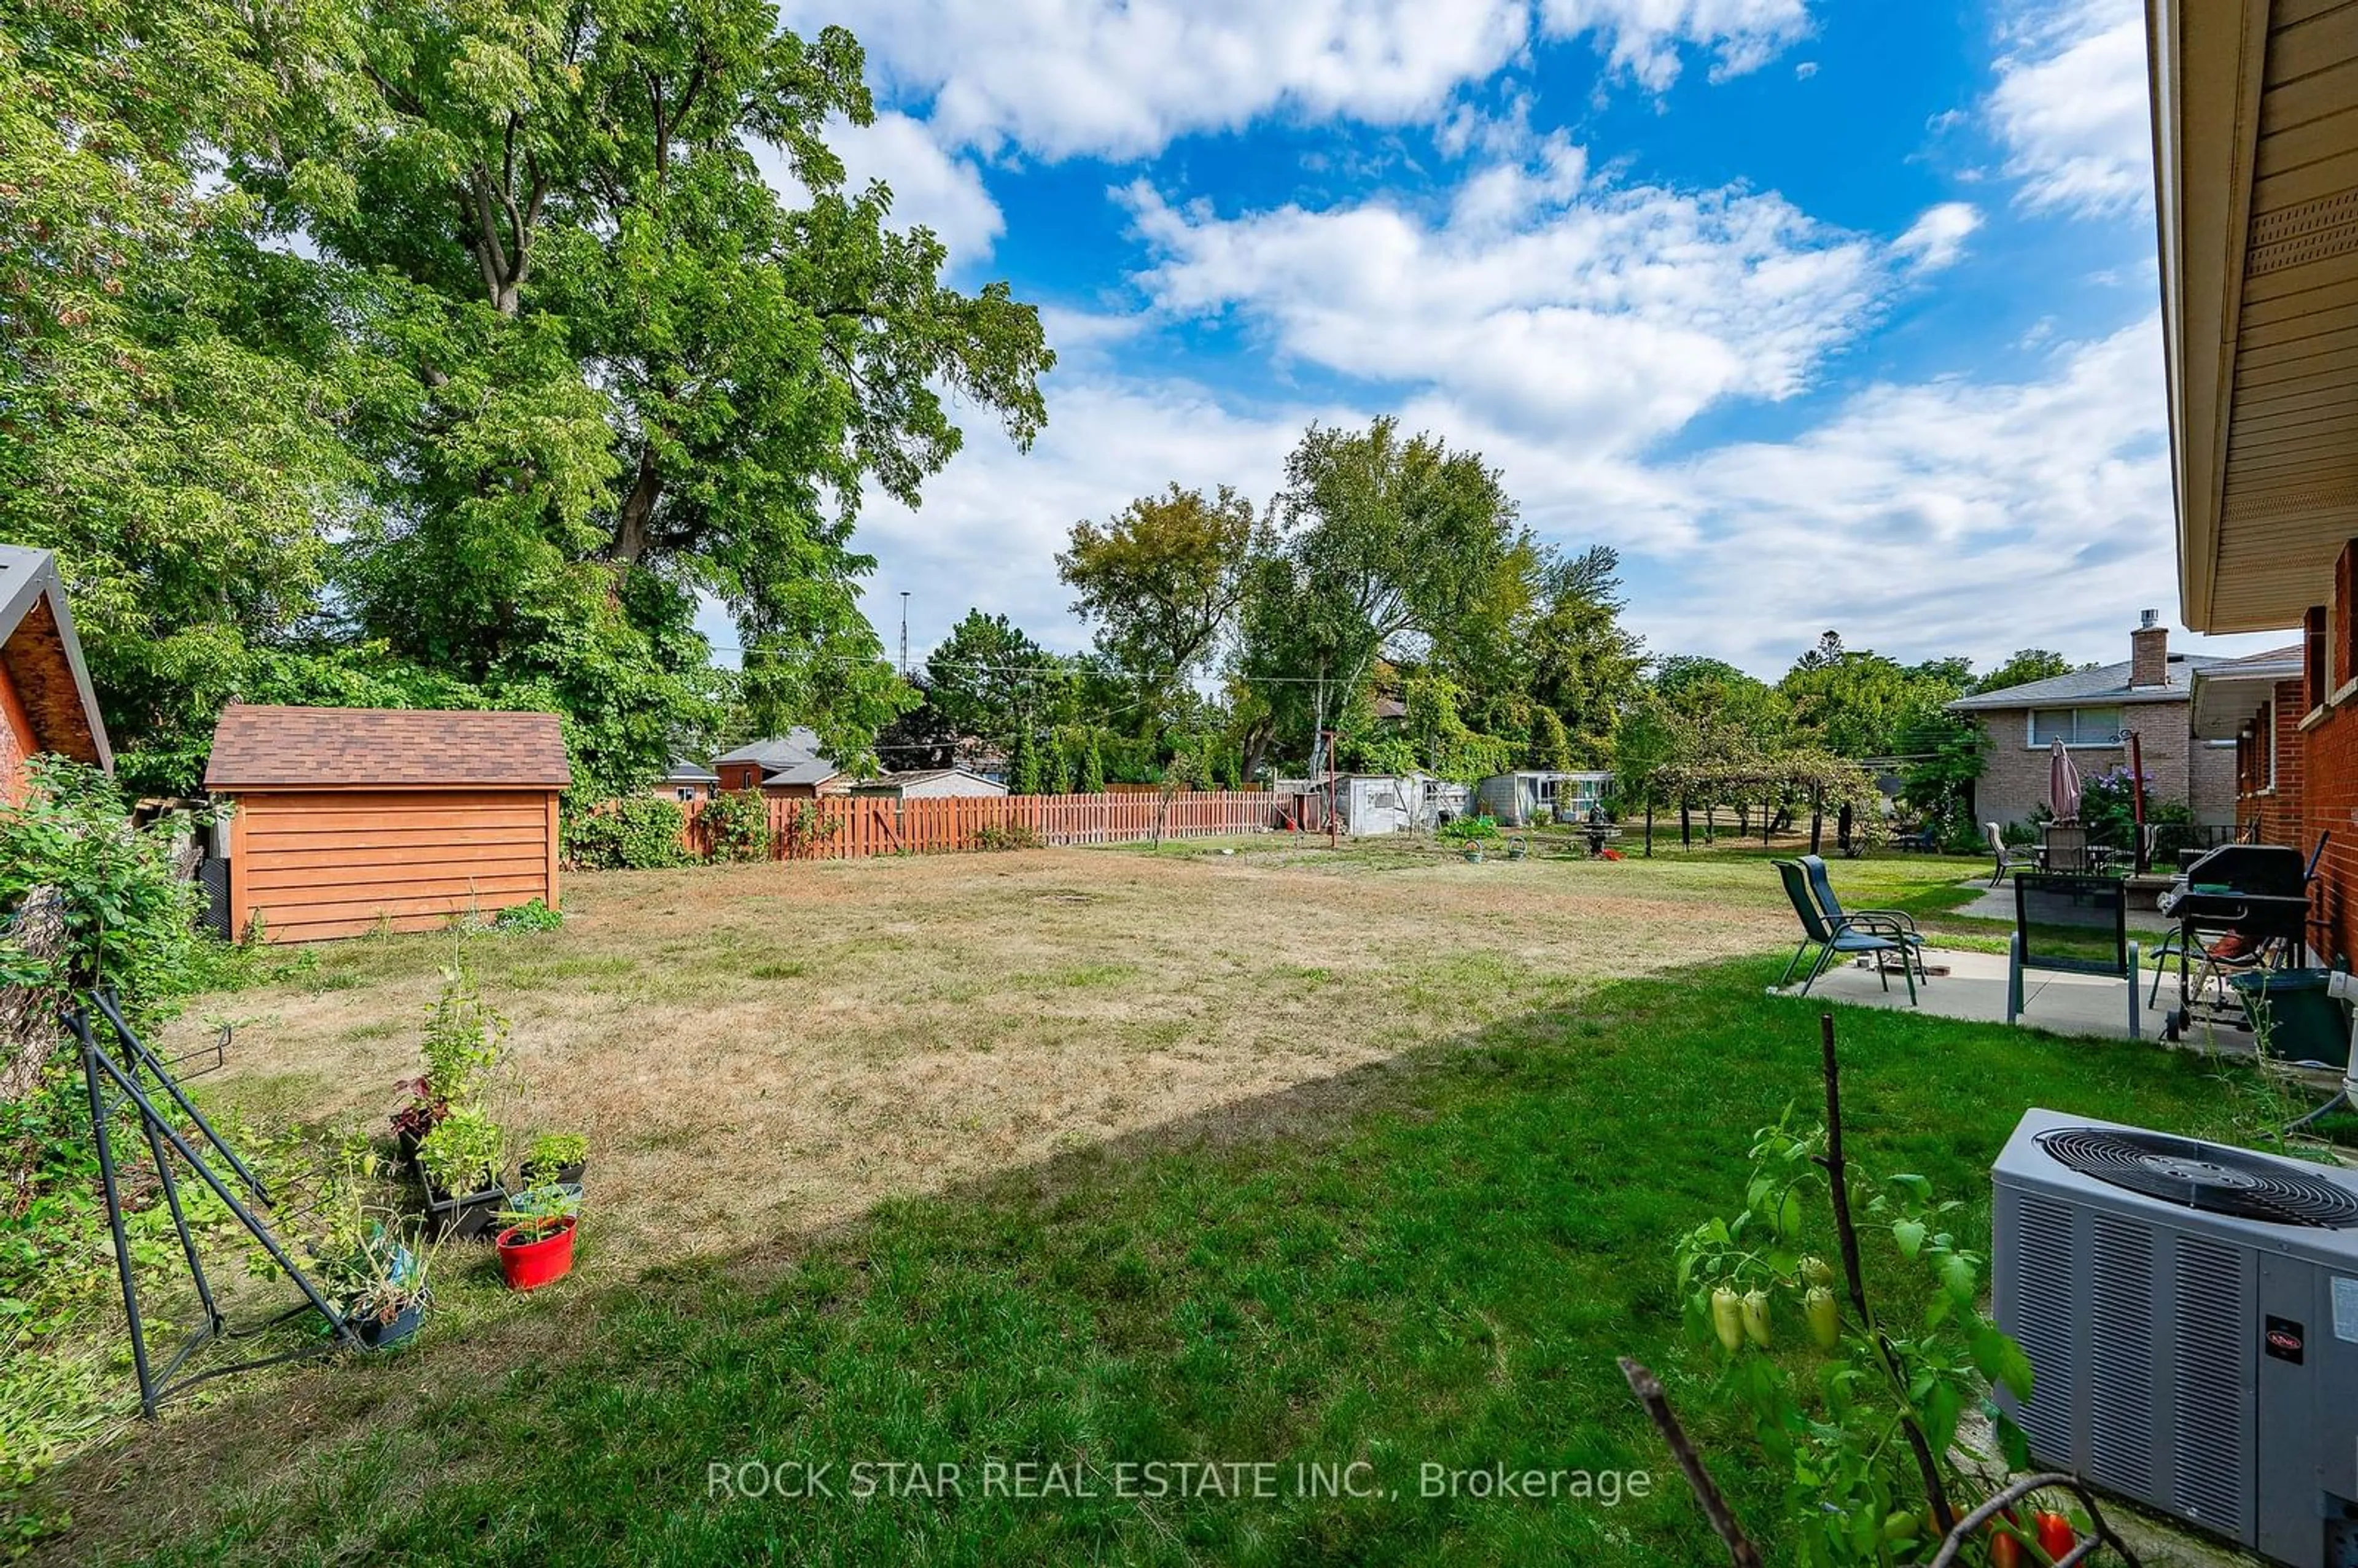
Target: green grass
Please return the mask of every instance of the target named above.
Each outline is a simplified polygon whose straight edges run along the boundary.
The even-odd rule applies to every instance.
[[[1626,1352],[1656,1364],[1745,1505],[1760,1505],[1703,1355],[1681,1341],[1666,1278],[1675,1234],[1738,1203],[1751,1130],[1816,1094],[1816,1010],[1760,994],[1776,964],[1755,960],[1674,980],[1626,981],[1271,1106],[1281,1135],[1242,1136],[1236,1117],[1084,1151],[976,1187],[886,1206],[845,1232],[586,1291],[564,1287],[504,1314],[447,1311],[416,1349],[265,1383],[52,1474],[47,1503],[78,1508],[82,1552],[185,1563],[461,1559],[502,1563],[1708,1563],[1715,1548],[1613,1365]],[[2028,1104],[2224,1137],[2239,1100],[2201,1058],[1890,1011],[1840,1013],[1853,1156],[1876,1171],[1918,1170],[1970,1204],[1963,1228],[1986,1238],[1988,1163]],[[713,1497],[708,1465],[828,1464],[838,1493],[860,1460],[961,1464],[964,1496],[778,1500]],[[1648,1470],[1654,1494],[1617,1505],[1421,1497],[1420,1465]],[[1119,1498],[1117,1465],[1157,1461],[1270,1462],[1276,1497]],[[1022,1499],[982,1495],[984,1464],[1066,1465],[1101,1496]],[[1339,1499],[1296,1496],[1296,1465],[1360,1463],[1383,1496]]]

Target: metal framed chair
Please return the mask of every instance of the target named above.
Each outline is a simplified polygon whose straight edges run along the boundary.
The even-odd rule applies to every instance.
[[[2006,875],[2027,870],[2039,870],[2039,859],[2035,848],[2009,846],[2006,843],[1999,825],[1995,822],[1985,822],[1985,839],[1996,861],[1989,884],[1994,889]]]
[[[1864,928],[1879,933],[1889,927],[1896,927],[1896,938],[1900,941],[1920,979],[1930,980],[1924,959],[1924,941],[1913,918],[1903,910],[1872,909],[1845,912],[1832,886],[1826,863],[1821,856],[1811,854],[1798,858],[1820,910],[1831,924],[1866,923]]]
[[[2141,1038],[2139,951],[2137,944],[2128,939],[2126,925],[2127,890],[2122,880],[2108,876],[2021,872],[2016,876],[2017,925],[2009,946],[2006,1022],[2015,1023],[2025,1008],[2024,975],[2031,969],[2124,978],[2127,986],[2128,1029],[2131,1039]]]
[[[1776,988],[1781,989],[1812,946],[1820,948],[1801,992],[1804,996],[1836,958],[1843,957],[1898,954],[1911,1005],[1916,1005],[1915,968],[1909,960],[1909,949],[1900,928],[1864,914],[1830,921],[1814,901],[1804,869],[1793,860],[1774,861],[1805,935]],[[1878,960],[1877,968],[1887,993],[1889,969]]]

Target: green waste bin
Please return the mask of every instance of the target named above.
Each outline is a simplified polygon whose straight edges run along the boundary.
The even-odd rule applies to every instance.
[[[2315,1062],[2346,1069],[2350,1055],[2350,1033],[2341,1008],[2328,994],[2329,971],[2321,969],[2261,970],[2230,977],[2229,983],[2240,995],[2256,1027],[2265,1013],[2269,1054],[2283,1062]]]

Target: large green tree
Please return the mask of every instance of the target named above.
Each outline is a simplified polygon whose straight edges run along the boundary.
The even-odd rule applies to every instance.
[[[253,13],[213,0],[0,1],[0,538],[58,552],[124,780],[138,788],[189,788],[191,749],[226,697],[285,670],[284,654],[313,640],[335,557],[331,539],[368,518],[367,471],[340,438],[364,383],[323,322],[340,297],[311,264],[267,246],[254,200],[222,174],[222,160],[265,144],[287,111],[287,76],[258,42]],[[315,51],[334,35],[319,15],[301,8],[272,15],[272,34],[295,56]]]
[[[962,396],[1026,444],[1044,417],[1036,378],[1052,362],[1034,312],[996,284],[968,296],[940,284],[945,251],[929,231],[895,232],[884,187],[851,191],[821,132],[831,115],[862,125],[873,118],[858,44],[838,27],[806,39],[782,28],[766,0],[427,5],[360,0],[344,75],[312,99],[305,131],[243,170],[332,261],[389,280],[369,342],[388,373],[365,435],[393,484],[356,601],[363,626],[402,652],[489,683],[612,681],[636,666],[635,711],[676,708],[656,683],[693,669],[695,648],[662,635],[700,591],[731,608],[746,651],[744,697],[757,722],[809,721],[851,756],[903,705],[858,604],[857,580],[873,566],[850,542],[866,485],[909,503],[961,443],[945,398]],[[807,201],[789,207],[755,166],[752,145],[774,146]],[[662,748],[654,732],[617,734],[616,745],[653,760]]]
[[[1028,443],[1044,417],[1037,378],[1051,363],[1035,312],[997,284],[967,293],[942,285],[943,248],[926,230],[895,230],[885,187],[849,189],[823,128],[872,118],[858,45],[840,28],[799,38],[763,2],[325,0],[297,7],[0,0],[0,535],[58,547],[131,771],[151,752],[184,774],[222,699],[275,696],[290,657],[309,656],[461,700],[557,706],[591,782],[613,786],[656,764],[682,730],[709,728],[732,693],[745,723],[811,722],[850,756],[905,702],[857,604],[869,561],[851,543],[860,497],[871,489],[908,502],[960,446],[954,397]],[[722,693],[692,613],[708,598],[734,612],[746,673]],[[765,182],[752,149],[776,149],[792,199]]]
[[[1330,723],[1358,700],[1379,659],[1404,666],[1447,662],[1453,643],[1512,618],[1496,606],[1502,589],[1518,590],[1529,548],[1499,476],[1476,452],[1452,450],[1430,434],[1402,438],[1394,420],[1381,417],[1363,431],[1313,426],[1289,458],[1275,536],[1255,564],[1246,595],[1239,674],[1267,695],[1280,742],[1305,755],[1314,721],[1322,715]]]
[[[1139,498],[1105,524],[1085,520],[1073,525],[1066,548],[1055,557],[1061,579],[1075,591],[1074,611],[1096,626],[1098,649],[1109,660],[1134,673],[1166,699],[1199,671],[1229,633],[1247,588],[1258,527],[1252,503],[1225,484],[1212,495],[1172,484],[1160,495]],[[1161,709],[1144,716],[1145,723],[1159,724],[1164,717]]]

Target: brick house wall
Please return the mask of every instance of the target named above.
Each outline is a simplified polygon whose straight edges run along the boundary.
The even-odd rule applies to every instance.
[[[2325,945],[2329,963],[2346,964],[2358,955],[2358,695],[2350,689],[2358,680],[2358,538],[2344,545],[2331,579],[2331,606],[2311,611],[2304,624],[2309,655],[2303,694],[2303,817],[2300,848],[2309,849],[2321,834],[2330,834],[2319,871],[2312,912],[2323,921],[2311,938]]]
[[[2192,738],[2187,703],[2182,700],[2136,703],[2125,708],[2123,723],[2138,733],[2151,804],[2187,804],[2201,822],[2223,824],[2236,820],[2238,797],[2236,752],[2232,746],[2212,746]],[[2000,708],[1972,714],[1993,741],[1985,769],[1974,788],[1977,817],[2004,824],[2029,821],[2035,809],[2049,806],[2051,754],[2048,748],[2028,746],[2029,708]],[[2116,746],[2074,746],[2070,752],[2083,779],[2127,766],[2130,759],[2126,744]]]
[[[2237,750],[2238,824],[2256,823],[2262,842],[2299,847],[2305,832],[2304,795],[2306,738],[2299,726],[2306,706],[2304,682],[2289,678],[2272,687],[2270,707],[2254,711],[2255,721],[2266,714],[2273,735],[2255,735],[2252,741],[2240,743]],[[2273,766],[2268,746],[2273,740]]]

